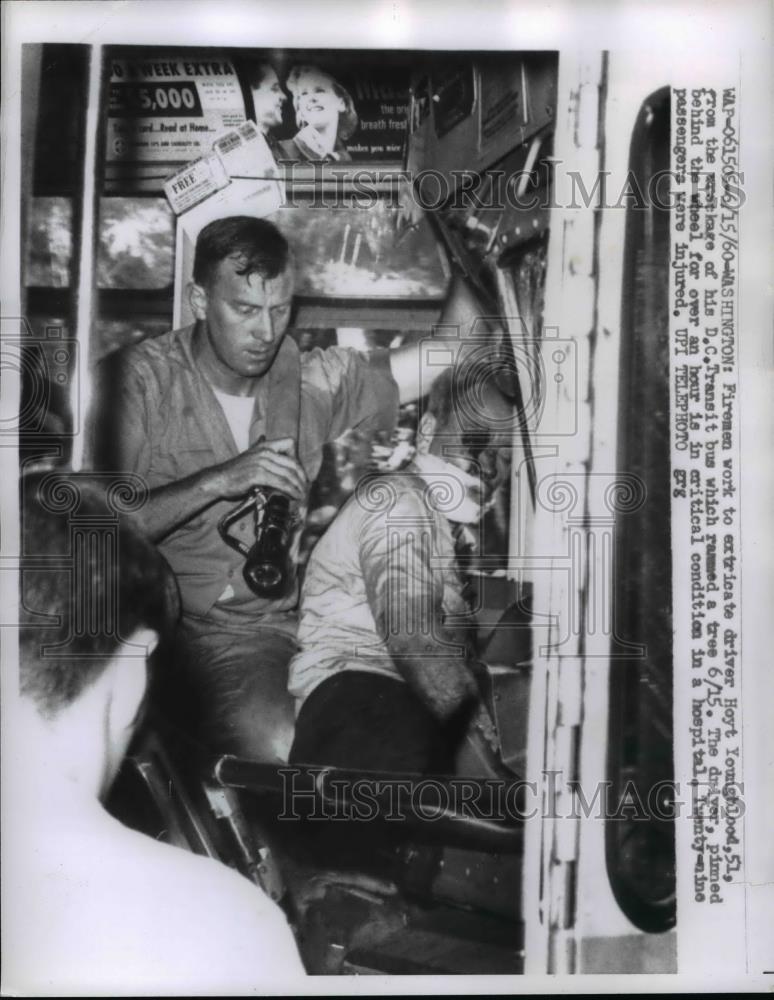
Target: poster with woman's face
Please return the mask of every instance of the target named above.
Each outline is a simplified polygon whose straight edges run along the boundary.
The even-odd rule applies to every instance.
[[[348,161],[352,159],[344,144],[358,127],[358,119],[351,95],[333,77],[316,66],[306,65],[296,65],[291,69],[286,85],[292,96],[297,132],[293,137],[282,144],[283,151],[293,160]]]
[[[405,67],[388,68],[366,78],[361,68],[352,72],[345,66],[334,70],[315,58],[315,53],[266,52],[244,61],[241,73],[245,89],[252,97],[252,117],[267,141],[278,163],[402,162],[406,135],[406,115],[408,100],[408,73]]]

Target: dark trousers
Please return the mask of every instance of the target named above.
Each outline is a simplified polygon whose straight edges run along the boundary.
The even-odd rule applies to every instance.
[[[236,615],[214,610],[206,620],[185,616],[178,631],[169,672],[160,690],[165,710],[175,722],[214,753],[227,753],[267,763],[286,764],[293,736],[295,703],[287,690],[288,662],[298,647],[289,632]]]
[[[405,683],[380,674],[356,671],[343,671],[321,683],[305,701],[296,721],[295,736],[289,758],[291,763],[324,765],[352,769],[423,773],[448,773],[452,762],[452,748],[442,726]]]

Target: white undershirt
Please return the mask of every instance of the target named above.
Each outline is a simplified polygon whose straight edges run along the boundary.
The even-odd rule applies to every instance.
[[[213,391],[223,411],[228,423],[238,450],[240,453],[248,449],[249,443],[249,431],[252,420],[254,405],[254,400],[252,396],[238,396],[227,394],[213,387]]]

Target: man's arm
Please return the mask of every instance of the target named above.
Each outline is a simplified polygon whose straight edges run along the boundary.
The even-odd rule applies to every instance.
[[[477,700],[478,694],[474,678],[461,658],[454,656],[437,636],[407,636],[398,632],[387,637],[387,644],[393,661],[410,687],[430,711],[442,722],[447,722],[461,714]],[[436,627],[440,627],[440,619],[436,608],[433,613]]]
[[[290,437],[269,442],[258,442],[238,456],[151,490],[146,504],[133,518],[139,529],[154,541],[158,541],[216,501],[244,496],[256,485],[279,490],[300,501],[306,494],[306,477],[295,455],[295,443]],[[89,436],[92,465],[104,471],[132,472],[147,478],[151,466],[153,411],[161,405],[158,391],[146,372],[138,372],[137,365],[121,352],[116,352],[100,364],[95,377],[95,400],[89,420]]]
[[[406,517],[399,533],[387,527],[385,515],[379,511],[367,518],[360,540],[360,560],[370,607],[380,635],[384,638],[393,661],[403,677],[420,699],[440,721],[446,722],[463,713],[477,700],[477,686],[467,664],[464,646],[455,640],[443,623],[443,586],[439,572],[432,567],[431,527],[420,499],[402,497],[398,502],[406,505]]]
[[[258,442],[240,455],[177,481],[151,491],[148,500],[136,518],[139,528],[154,541],[159,541],[175,528],[218,500],[241,497],[258,486],[279,490],[300,502],[306,494],[306,477],[295,455],[295,442],[290,437],[269,442]]]

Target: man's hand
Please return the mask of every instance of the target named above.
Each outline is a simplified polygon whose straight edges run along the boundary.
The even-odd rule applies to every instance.
[[[463,656],[450,655],[448,647],[438,642],[428,635],[417,638],[397,635],[387,637],[387,644],[394,663],[403,677],[419,698],[438,720],[445,722],[472,707],[478,698],[477,684]]]
[[[284,438],[269,442],[259,441],[246,451],[232,459],[151,491],[148,502],[135,519],[139,528],[153,540],[158,541],[203,509],[218,501],[242,496],[259,486],[282,491],[294,500],[303,501],[306,493],[306,477],[300,464],[295,457],[295,444],[293,438]]]
[[[221,498],[234,498],[245,494],[255,487],[265,487],[283,492],[293,499],[302,502],[306,493],[307,483],[305,474],[295,455],[295,442],[291,437],[276,440],[255,442],[248,450],[216,467],[213,471],[213,477],[210,487],[211,493]]]

